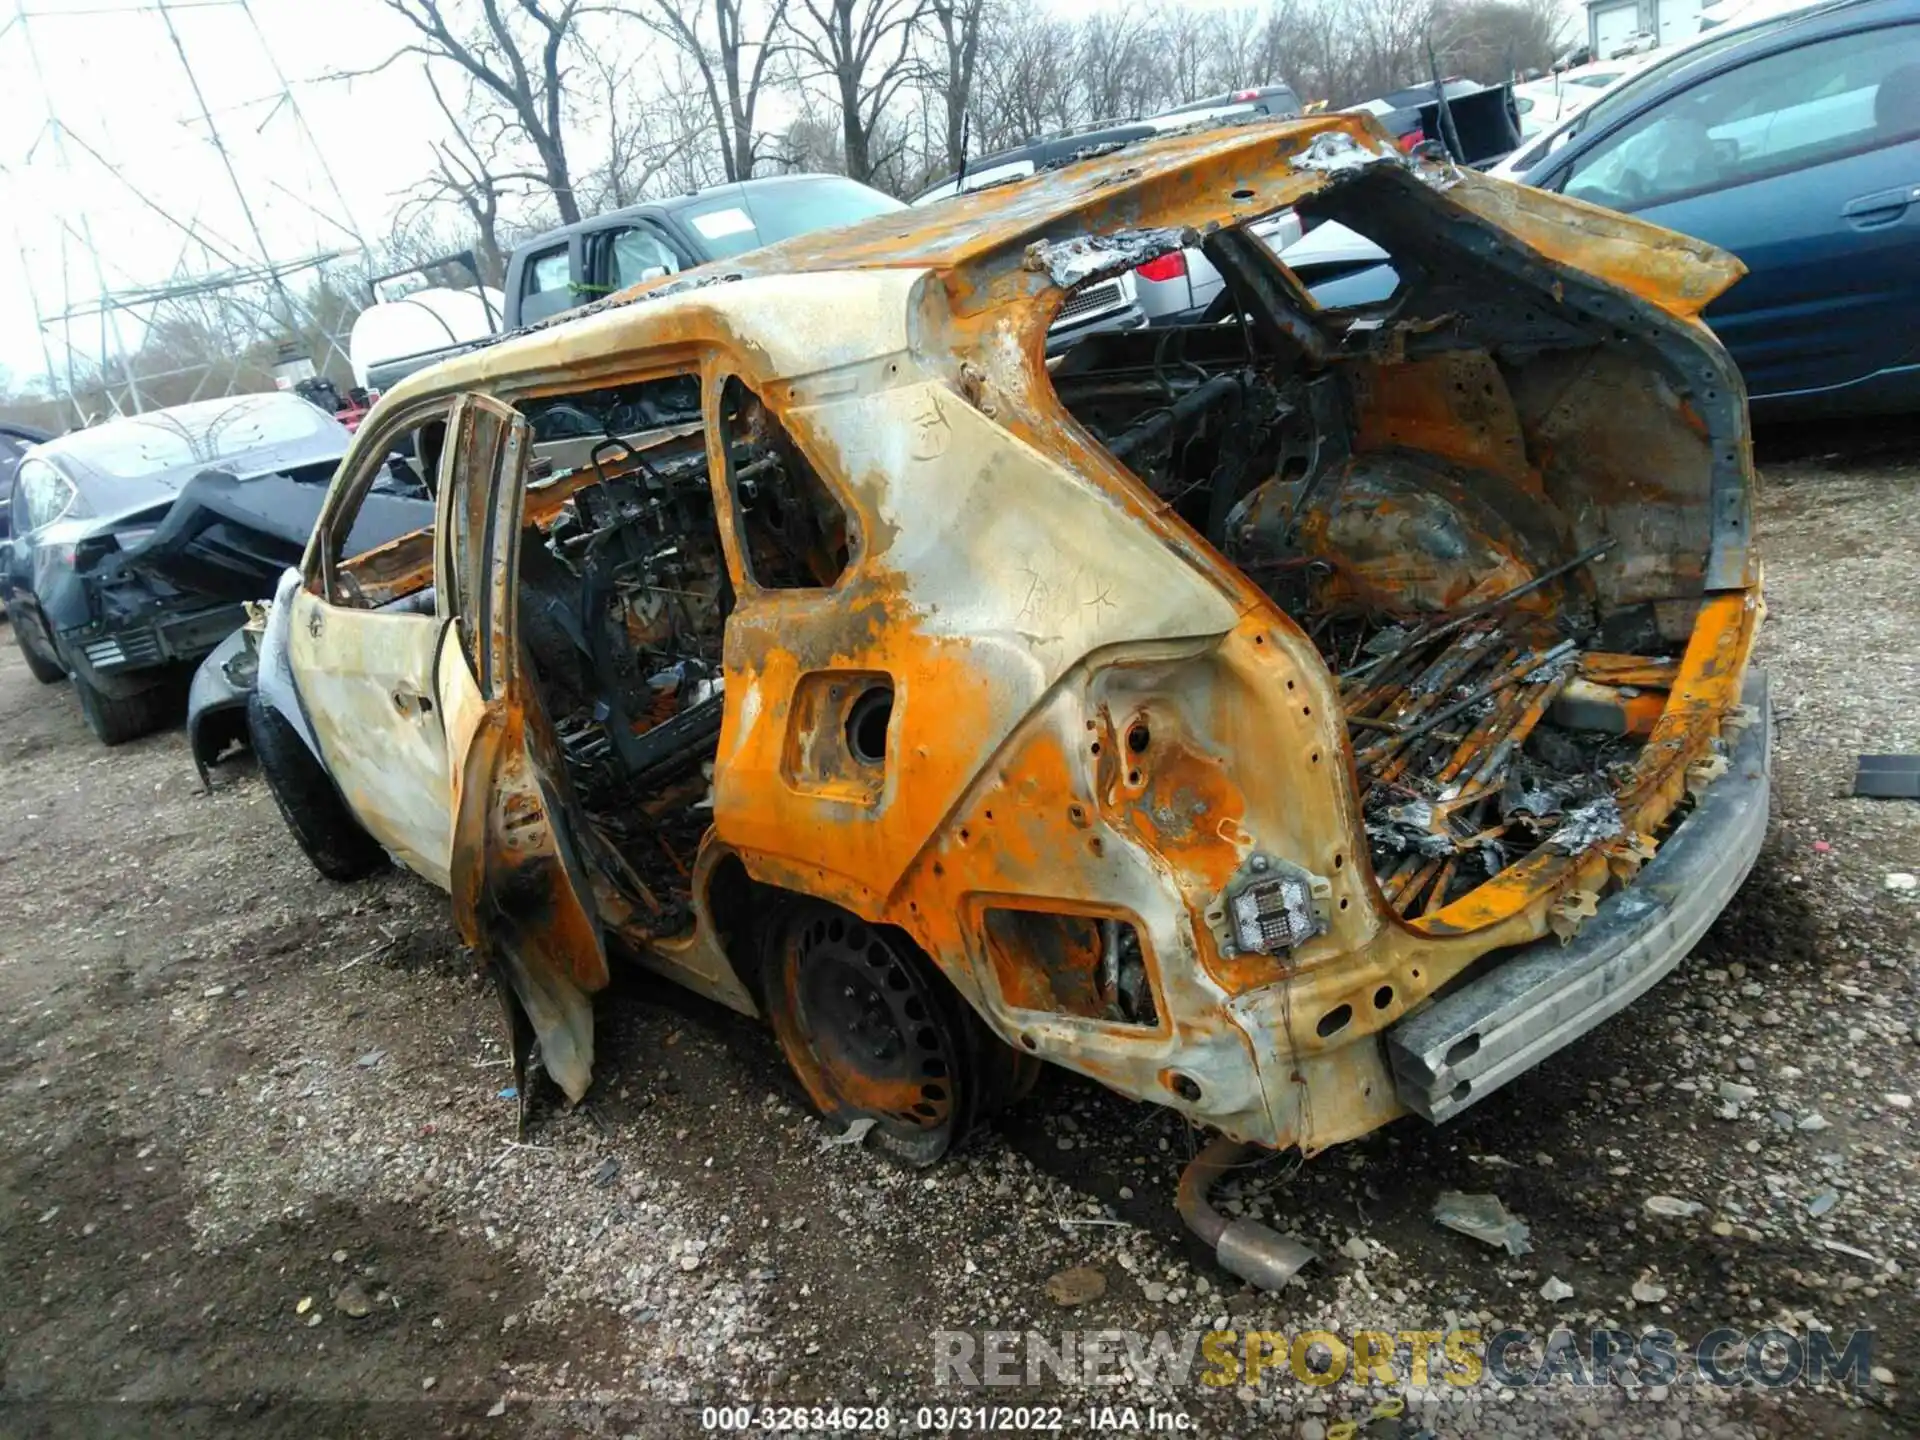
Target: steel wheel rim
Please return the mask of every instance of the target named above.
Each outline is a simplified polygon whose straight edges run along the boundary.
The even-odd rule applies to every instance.
[[[779,1000],[773,1019],[778,1040],[821,1114],[837,1124],[870,1118],[884,1147],[915,1163],[930,1163],[946,1151],[956,1127],[959,1053],[943,1008],[918,970],[878,930],[854,918],[831,911],[805,915],[790,927],[780,951]]]

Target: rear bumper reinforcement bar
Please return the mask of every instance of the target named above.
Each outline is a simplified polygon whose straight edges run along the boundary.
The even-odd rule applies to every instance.
[[[1386,1037],[1398,1094],[1407,1108],[1436,1122],[1451,1118],[1611,1016],[1648,990],[1682,960],[1731,900],[1755,862],[1765,837],[1769,810],[1771,715],[1765,674],[1752,672],[1742,698],[1758,715],[1739,735],[1728,767],[1630,885],[1609,897],[1570,943],[1549,937],[1518,949],[1501,963],[1393,1027]]]

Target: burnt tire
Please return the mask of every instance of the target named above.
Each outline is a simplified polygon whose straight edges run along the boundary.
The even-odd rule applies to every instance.
[[[71,677],[83,716],[91,732],[106,746],[117,746],[164,728],[177,717],[179,705],[178,686],[162,683],[126,696],[115,696],[98,689],[77,670]]]
[[[32,677],[43,684],[54,684],[67,679],[67,673],[57,658],[42,655],[28,638],[26,631],[20,623],[20,616],[11,617],[16,644]]]
[[[815,1109],[836,1129],[871,1120],[866,1143],[904,1165],[923,1168],[944,1159],[997,1110],[1030,1088],[1038,1062],[1007,1047],[985,1025],[934,964],[902,931],[869,924],[825,902],[803,900],[784,908],[767,927],[761,982],[765,1006],[781,1049]]]
[[[308,859],[324,877],[343,883],[363,878],[387,864],[386,852],[357,822],[325,770],[287,720],[254,692],[248,698],[247,721],[250,744],[285,822]]]

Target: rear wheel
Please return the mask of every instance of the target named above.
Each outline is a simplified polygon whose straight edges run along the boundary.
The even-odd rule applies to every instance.
[[[868,924],[832,906],[810,900],[796,905],[774,926],[764,994],[778,1042],[817,1110],[836,1127],[871,1119],[869,1139],[875,1147],[909,1166],[928,1166],[945,1157],[980,1122],[1031,1085],[1038,1063],[1009,1049],[992,1035],[926,956],[901,932]]]
[[[254,692],[248,698],[248,729],[251,746],[287,826],[315,868],[325,877],[342,882],[360,879],[386,864],[385,850],[357,822],[328,775],[287,720]]]
[[[56,657],[41,654],[28,635],[28,627],[23,625],[21,615],[15,614],[11,621],[16,643],[32,676],[42,684],[52,684],[66,679],[66,671]],[[21,601],[22,608],[29,602]]]
[[[106,746],[117,746],[165,727],[177,712],[178,688],[173,684],[161,683],[125,696],[115,696],[102,691],[76,670],[71,677],[84,719],[95,736]]]

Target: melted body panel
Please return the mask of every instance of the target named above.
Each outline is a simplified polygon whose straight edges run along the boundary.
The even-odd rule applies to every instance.
[[[581,999],[606,980],[599,928],[742,1011],[753,1009],[743,914],[720,914],[713,877],[736,860],[753,883],[820,899],[909,935],[1008,1043],[1250,1141],[1315,1148],[1363,1133],[1400,1112],[1380,1034],[1491,952],[1548,934],[1624,879],[1684,798],[1737,699],[1760,610],[1749,518],[1750,462],[1740,381],[1697,314],[1741,272],[1731,256],[1623,217],[1400,155],[1362,119],[1344,116],[1165,139],[916,212],[799,240],[625,295],[409,378],[382,406],[477,391],[517,406],[673,371],[700,375],[710,481],[732,599],[724,627],[724,711],[711,761],[711,827],[678,909],[583,851],[522,888],[548,897],[490,943],[567,980],[567,996],[532,1017],[575,1094],[592,1055]],[[1634,711],[1634,753],[1609,772],[1623,840],[1521,854],[1458,895],[1443,874],[1421,914],[1403,912],[1369,852],[1369,745],[1314,617],[1349,611],[1423,632],[1529,585],[1502,615],[1577,634],[1593,680],[1660,685],[1665,701]],[[1050,263],[1060,241],[1147,230],[1214,246],[1247,318],[1182,340],[1204,358],[1171,377],[1156,355],[1047,366],[1044,334],[1067,286],[1101,271]],[[830,584],[760,585],[721,399],[736,381],[768,408],[845,517],[846,562]],[[1319,313],[1282,267],[1238,245],[1240,224],[1284,206],[1362,224],[1418,281],[1377,314]],[[542,784],[488,754],[528,756],[521,696],[466,749],[453,876],[466,916],[509,842],[499,818],[517,803],[544,835],[574,805],[550,758],[531,762]],[[1084,971],[1105,924],[1126,926],[1153,1003],[1117,1017]],[[1476,726],[1521,744],[1555,700],[1520,680],[1449,740],[1466,766]],[[537,540],[581,490],[616,479],[596,466],[529,493],[519,519]],[[1288,908],[1260,912],[1286,941],[1265,949],[1234,942],[1234,913],[1284,892]],[[401,541],[368,567],[368,583],[417,584],[422,547]],[[324,699],[295,659],[323,747],[354,715]],[[884,684],[886,719],[857,744],[846,703]]]

